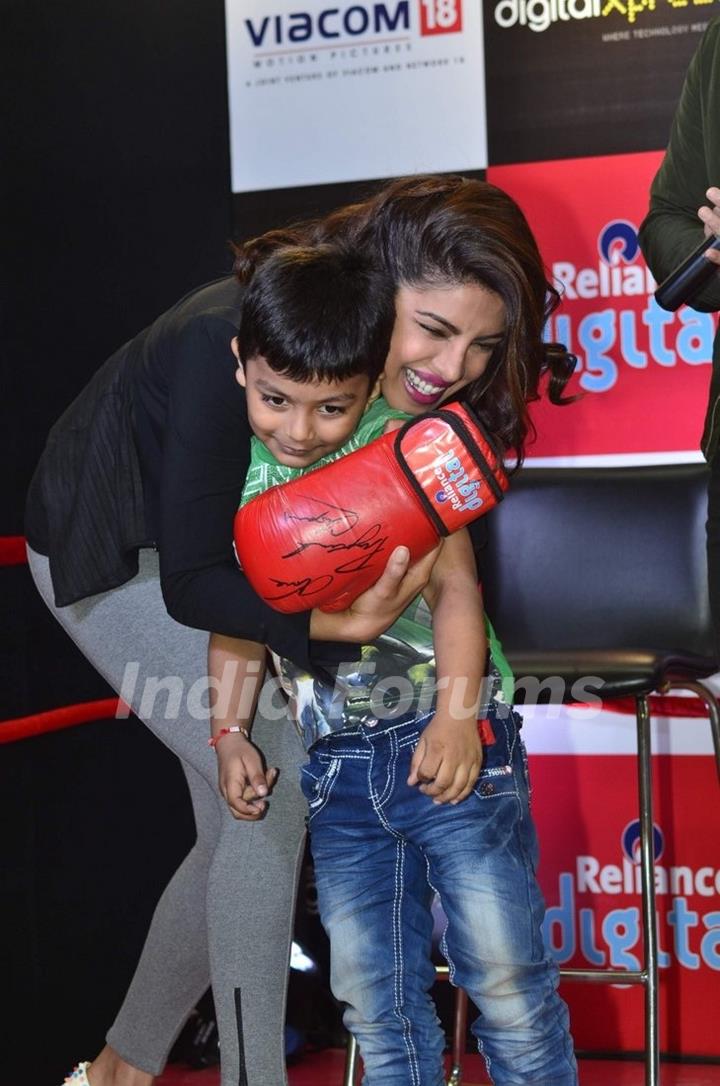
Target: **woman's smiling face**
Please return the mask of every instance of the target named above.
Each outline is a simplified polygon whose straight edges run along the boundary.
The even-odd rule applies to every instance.
[[[403,285],[398,290],[396,298],[396,318],[382,382],[382,394],[393,408],[412,414],[419,414],[435,406],[484,373],[494,349],[503,338],[505,330],[505,306],[499,295],[474,283],[420,287]]]

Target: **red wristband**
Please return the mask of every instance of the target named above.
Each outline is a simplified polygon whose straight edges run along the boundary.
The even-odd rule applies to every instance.
[[[217,744],[225,735],[238,733],[244,736],[246,740],[250,741],[250,735],[246,728],[238,725],[222,728],[217,735],[208,739],[208,745],[213,748],[215,748]]]

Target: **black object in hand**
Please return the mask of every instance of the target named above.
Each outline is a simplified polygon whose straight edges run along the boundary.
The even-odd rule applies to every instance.
[[[691,298],[713,274],[719,266],[706,259],[703,254],[710,248],[720,249],[720,237],[710,236],[679,265],[657,288],[654,295],[658,304],[665,310],[674,311]]]

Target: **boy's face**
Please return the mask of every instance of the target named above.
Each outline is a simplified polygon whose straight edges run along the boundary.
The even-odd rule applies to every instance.
[[[307,467],[341,446],[355,430],[369,398],[369,378],[362,374],[338,381],[312,381],[303,383],[278,375],[261,356],[255,356],[244,365],[239,362],[236,376],[239,384],[246,389],[248,417],[252,430],[281,464],[296,468]]]

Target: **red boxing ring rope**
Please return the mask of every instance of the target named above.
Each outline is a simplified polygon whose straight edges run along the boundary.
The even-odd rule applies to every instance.
[[[80,724],[112,718],[118,715],[118,707],[123,707],[120,715],[127,717],[127,710],[118,698],[108,698],[63,707],[23,717],[16,718],[0,722],[0,744],[12,742],[64,729]]]
[[[11,566],[25,564],[27,560],[26,549],[26,542],[24,536],[0,536],[0,566]]]
[[[114,697],[75,704],[31,715],[0,721],[0,744],[8,743],[63,729],[84,723],[112,718],[116,716],[127,717],[129,710],[118,698]],[[26,544],[24,536],[0,536],[0,567],[18,566],[27,563]]]

